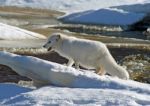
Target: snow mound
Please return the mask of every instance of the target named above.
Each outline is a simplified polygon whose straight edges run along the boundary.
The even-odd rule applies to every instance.
[[[16,27],[1,23],[0,24],[0,39],[6,39],[10,40],[17,39],[46,39],[46,37],[40,34],[29,31]]]
[[[100,76],[90,71],[86,70],[76,70],[76,69],[72,67],[68,67],[60,64],[48,61],[31,56],[24,56],[18,55],[11,53],[0,51],[0,64],[6,65],[13,69],[14,71],[23,76],[25,76],[37,81],[39,81],[44,83],[47,85],[52,84],[56,86],[70,87],[77,88],[111,88],[109,87],[116,89],[125,89],[136,90],[139,92],[149,92],[150,90],[150,89],[146,89],[150,86],[144,84],[143,85],[137,82],[136,83],[137,85],[134,84],[134,81],[127,80],[127,81],[121,79],[109,77],[110,76]]]
[[[0,104],[1,106],[6,105],[15,106],[26,105],[30,106],[37,105],[53,105],[70,106],[75,105],[75,106],[79,105],[94,106],[92,105],[113,106],[111,105],[118,106],[122,105],[125,106],[130,106],[149,105],[150,103],[150,95],[149,97],[150,90],[148,94],[146,92],[144,93],[137,93],[135,89],[135,91],[116,89],[112,89],[110,86],[108,89],[100,88],[94,88],[96,89],[90,88],[87,89],[83,88],[70,88],[62,87],[48,86],[37,89],[36,90],[27,88],[20,87],[16,85],[12,84],[0,84],[0,95]],[[132,86],[136,85],[136,82],[134,82]],[[9,92],[12,95],[8,95]]]
[[[28,88],[26,88],[13,84],[0,84],[0,103],[1,101],[1,100],[15,96],[18,94],[20,94],[25,92],[32,91]]]
[[[87,11],[85,10],[96,9],[105,8],[107,7],[123,5],[136,4],[148,3],[150,1],[148,0],[109,0],[108,2],[105,0],[73,0],[75,1],[71,0],[1,0],[0,3],[1,6],[11,6],[24,7],[39,8],[55,10],[59,11],[70,12],[68,13],[72,12]]]
[[[135,23],[141,20],[142,20],[145,15],[141,13],[135,13],[125,12],[125,11],[112,8],[106,8],[108,9],[103,9],[87,11],[76,13],[70,14],[59,18],[64,22],[68,23],[72,23],[89,24],[96,24],[113,25],[130,25]]]
[[[40,105],[53,105],[70,106],[74,105],[77,106],[81,105],[92,106],[100,105],[105,106],[121,106],[119,105],[126,106],[138,106],[149,105],[150,103],[150,96],[146,94],[140,94],[132,91],[124,90],[104,89],[91,89],[73,88],[69,88],[57,87],[49,86],[41,88],[36,90],[32,90],[27,88],[23,88],[13,84],[0,84],[0,93],[6,94],[6,96],[8,92],[11,93],[16,93],[16,95],[1,99],[0,100],[0,105],[3,106],[3,105],[24,106],[29,105],[27,106]],[[23,90],[20,92],[18,92],[18,90]],[[14,90],[10,90],[11,87]],[[7,89],[5,89],[6,87],[7,85]]]
[[[124,80],[113,77],[107,76],[100,76],[94,73],[87,70],[77,70],[71,67],[69,67],[55,63],[44,60],[30,56],[22,56],[6,52],[0,51],[0,64],[6,65],[10,67],[19,74],[44,83],[48,86],[37,89],[32,89],[20,87],[16,85],[12,84],[0,84],[0,106],[7,105],[16,105],[14,106],[26,105],[30,106],[37,105],[63,105],[61,106],[84,105],[88,106],[95,105],[101,105],[105,106],[112,105],[118,106],[123,105],[131,106],[148,105],[150,104],[150,85],[129,80]]]

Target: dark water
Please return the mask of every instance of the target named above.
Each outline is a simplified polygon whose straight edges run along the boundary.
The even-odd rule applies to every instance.
[[[85,25],[81,25],[73,24],[75,25],[69,24],[61,24],[63,25],[59,25],[53,28],[64,30],[67,30],[71,32],[82,33],[83,33],[91,35],[96,35],[100,34],[104,36],[113,37],[131,38],[139,39],[148,40],[150,39],[142,32],[144,31],[135,31],[123,30],[125,29],[119,26],[99,26],[101,25],[97,26]]]

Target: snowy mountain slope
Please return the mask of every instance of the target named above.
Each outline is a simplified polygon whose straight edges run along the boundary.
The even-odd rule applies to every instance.
[[[96,24],[113,25],[130,25],[135,23],[141,20],[145,15],[141,13],[137,14],[138,13],[132,13],[117,9],[111,8],[106,8],[108,9],[103,9],[87,11],[76,13],[71,14],[58,18],[64,22],[69,23],[73,23],[90,24]]]
[[[132,4],[145,3],[150,2],[149,0],[106,0],[108,1],[104,0],[1,0],[0,3],[1,6],[13,6],[24,7],[39,8],[50,9],[59,11],[72,12],[83,11],[93,9],[97,9],[109,7],[113,6],[126,5]]]
[[[1,23],[0,24],[0,39],[5,39],[9,40],[16,39],[46,39],[46,37],[40,34],[29,31],[16,27]]]

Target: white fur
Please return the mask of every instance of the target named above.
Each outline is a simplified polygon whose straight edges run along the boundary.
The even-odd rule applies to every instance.
[[[96,69],[96,73],[101,74],[101,75],[105,74],[105,71],[113,76],[116,76],[122,79],[129,79],[129,75],[127,71],[116,63],[116,62],[108,50],[105,44],[101,42],[89,40],[81,39],[73,37],[70,37],[60,33],[54,33],[49,37],[47,42],[43,47],[56,51],[58,53],[69,60],[67,64],[68,66],[72,66],[74,62],[77,69],[79,66],[80,65],[86,68],[91,69]]]

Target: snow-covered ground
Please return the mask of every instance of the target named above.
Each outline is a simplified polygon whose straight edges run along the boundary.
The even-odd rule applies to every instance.
[[[46,37],[40,34],[25,30],[17,27],[8,25],[6,24],[0,23],[0,39],[14,40],[15,39],[46,39]]]
[[[5,52],[0,52],[0,56],[1,58],[0,62],[11,67],[18,73],[25,76],[32,73],[33,74],[29,77],[34,79],[36,78],[41,81],[46,81],[46,82],[50,81],[47,86],[36,89],[30,88],[21,87],[17,85],[13,84],[0,84],[0,105],[3,106],[7,105],[10,106],[15,106],[26,105],[30,106],[37,105],[53,105],[70,106],[74,105],[77,106],[81,105],[92,106],[100,105],[105,106],[137,106],[150,105],[150,93],[149,84],[140,83],[135,81],[119,79],[115,77],[104,76],[100,76],[92,72],[85,70],[77,70],[71,67],[67,67],[56,63],[50,62],[36,58],[32,57],[21,56]]]
[[[54,73],[48,78],[53,82],[48,86],[37,89],[28,88],[22,87],[18,85],[12,84],[0,84],[0,105],[3,106],[8,105],[6,106],[11,106],[16,105],[14,106],[26,105],[30,106],[37,105],[53,105],[70,106],[74,105],[77,106],[81,105],[92,106],[100,105],[105,106],[121,106],[119,105],[128,106],[137,106],[150,105],[150,85],[141,83],[134,81],[129,80],[127,81],[116,78],[112,78],[108,76],[99,76],[91,72],[80,71],[73,68],[68,68],[64,66],[54,63],[49,62],[42,60],[37,61],[35,58],[29,57],[28,58],[24,57],[20,58],[14,58],[15,60],[11,59],[12,64],[18,59],[20,60],[15,67],[22,66],[19,64],[24,64],[25,68],[31,68],[32,64],[34,64],[40,68],[35,70],[43,73],[37,75],[42,76],[45,71],[49,71],[50,73]],[[125,17],[131,19],[131,15],[134,20],[127,21],[126,23],[121,23],[117,20],[119,24],[123,24],[130,23],[137,21],[142,18],[144,12],[136,13],[131,11],[125,10],[121,8],[123,10],[105,9],[108,7],[124,5],[128,5],[127,8],[131,4],[140,4],[149,3],[149,0],[110,0],[107,3],[106,0],[73,0],[75,1],[69,0],[33,0],[1,0],[0,5],[5,6],[10,6],[31,7],[46,8],[60,11],[64,11],[68,13],[83,11],[90,13],[98,12],[97,14],[101,16],[101,12],[102,10],[107,13],[112,13],[110,17],[113,15],[119,19],[124,19],[124,14],[130,17]],[[45,39],[45,37],[41,35],[15,27],[0,23],[0,39],[35,39],[39,38],[41,39]],[[64,87],[60,87],[63,83],[63,79],[67,78],[71,75],[73,79],[69,81],[69,85]],[[2,62],[8,59],[0,60]],[[94,18],[89,15],[90,19]],[[4,57],[4,55],[1,55],[1,58]],[[44,75],[49,77],[49,74]],[[58,69],[56,70],[50,70],[52,69]],[[66,77],[61,78],[65,75]],[[109,20],[107,19],[106,23]],[[27,71],[26,69],[23,71]],[[87,15],[89,14],[82,14]],[[98,16],[93,15],[96,17]],[[122,16],[123,18],[119,17]],[[120,8],[121,7],[115,7]],[[148,8],[149,11],[149,6]]]
[[[42,47],[42,46],[44,43],[46,39],[47,38],[43,35],[33,32],[23,29],[19,28],[15,26],[8,25],[3,23],[0,23],[0,47],[3,48],[37,48]]]
[[[56,105],[63,106],[89,106],[139,106],[150,105],[150,95],[149,97],[150,91],[146,93],[138,93],[138,91],[131,91],[122,89],[114,89],[111,87],[105,88],[107,89],[101,88],[94,88],[96,89],[88,88],[89,89],[83,88],[72,88],[62,87],[48,86],[44,87],[34,90],[35,89],[24,88],[14,84],[0,84],[0,105],[3,106],[7,105],[8,106],[27,106],[25,105],[31,106],[35,105],[42,106],[48,106],[46,105],[53,106],[58,106]],[[142,86],[142,84],[134,82],[133,85],[138,84]],[[108,85],[110,85],[109,82]],[[149,87],[150,87],[150,86],[146,86]]]

